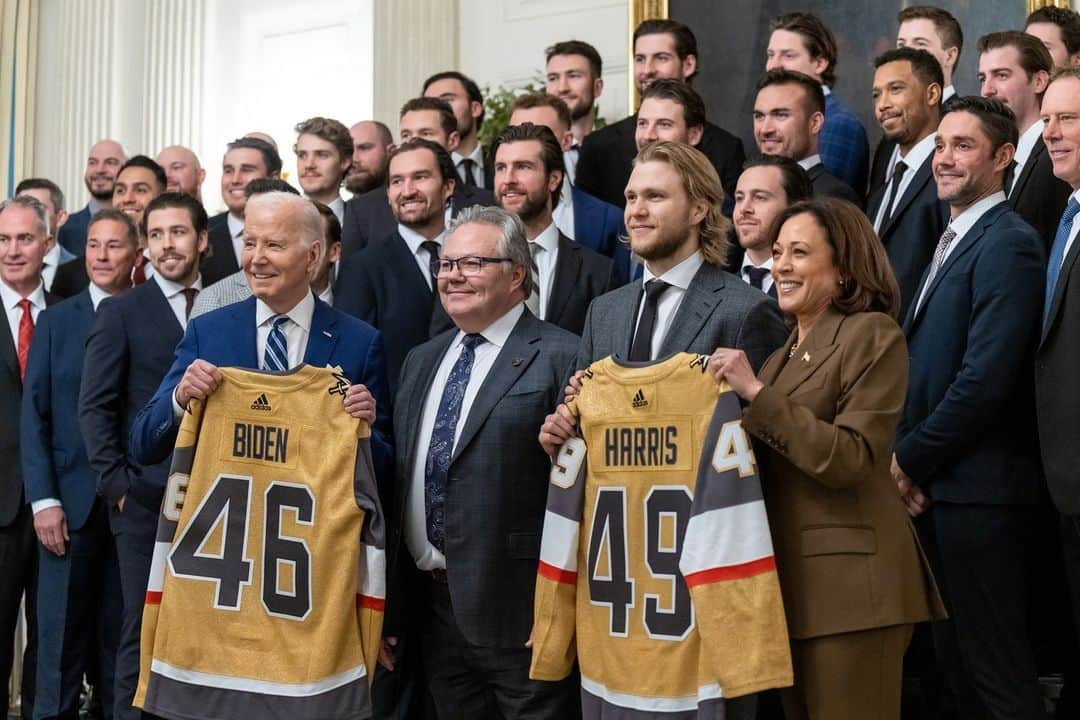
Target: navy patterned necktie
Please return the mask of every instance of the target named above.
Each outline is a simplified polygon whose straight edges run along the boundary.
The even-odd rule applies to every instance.
[[[1057,282],[1064,262],[1065,248],[1074,223],[1080,211],[1080,203],[1073,197],[1067,205],[1066,209],[1059,223],[1052,246],[1048,263],[1044,302],[1043,323],[1044,329],[1049,319],[1051,307]]]
[[[264,369],[273,372],[283,372],[288,369],[288,360],[287,341],[282,328],[283,324],[289,319],[287,315],[279,315],[274,317],[271,329],[267,339],[264,355]]]
[[[429,444],[425,467],[425,511],[427,536],[432,545],[441,552],[444,552],[445,542],[444,509],[446,499],[448,470],[454,446],[454,440],[466,389],[471,375],[475,354],[475,348],[486,341],[481,334],[467,334],[462,341],[460,354],[447,379],[439,405]]]

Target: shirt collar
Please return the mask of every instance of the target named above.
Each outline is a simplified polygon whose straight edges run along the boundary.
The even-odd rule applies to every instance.
[[[95,284],[91,282],[88,287],[90,297],[95,313],[101,301],[111,296],[112,295]]]
[[[329,282],[327,286],[324,290],[319,296],[319,299],[329,305],[333,306],[333,284]]]
[[[1022,133],[1019,138],[1014,156],[1014,160],[1019,168],[1023,166],[1031,154],[1038,139],[1041,137],[1044,127],[1044,122],[1040,119]]]
[[[750,254],[744,254],[741,267],[741,271],[745,271],[746,268],[759,268],[770,269],[773,265],[773,259],[771,254],[762,265],[755,265],[748,255]]]
[[[471,159],[476,163],[476,167],[482,169],[483,167],[483,159],[482,146],[478,143],[477,145],[469,156],[462,155],[455,151],[451,153],[453,162],[455,166],[459,165],[462,160],[467,159]]]
[[[504,346],[525,309],[524,302],[517,304],[506,313],[480,332],[487,342],[500,349]],[[453,344],[454,349],[460,346],[466,334],[459,330]]]
[[[535,238],[529,241],[535,243],[546,251],[557,251],[559,243],[559,231],[553,221]]]
[[[821,85],[824,96],[828,96],[832,94],[831,88],[828,85],[822,84],[823,85]]]
[[[313,293],[309,290],[299,302],[291,309],[284,314],[309,334],[315,305],[315,299]],[[262,326],[278,315],[264,302],[256,297],[256,326]]]
[[[1003,191],[998,191],[972,205],[951,221],[948,225],[956,234],[957,241],[963,237],[979,219],[987,211],[998,204],[1006,201],[1006,197]]]
[[[59,258],[61,250],[61,247],[57,241],[53,246],[45,255],[43,259],[44,264],[53,267],[57,267],[59,263]]]
[[[161,273],[155,271],[152,276],[159,286],[165,297],[169,299],[180,293],[189,287],[199,290],[202,290],[201,273],[190,286],[185,286],[167,279],[163,277]]]
[[[243,230],[244,226],[244,220],[235,216],[231,212],[227,214],[227,224],[231,238],[235,239]]]
[[[952,84],[948,84],[943,90],[942,95],[942,102],[949,100],[953,96],[957,94],[955,88]]]
[[[568,174],[564,174],[559,200],[556,206],[556,208],[561,205],[571,210],[573,206],[572,186]]]
[[[815,154],[798,161],[798,163],[804,170],[808,171],[821,163],[821,158],[820,154]]]
[[[422,243],[429,240],[419,233],[403,225],[399,224],[397,226],[398,232],[401,237],[407,244],[411,252],[415,255],[421,247]],[[444,240],[445,230],[431,240],[442,246]]]
[[[933,151],[935,146],[936,132],[932,132],[926,137],[916,143],[908,152],[906,156],[902,157],[898,156],[898,160],[903,160],[909,170],[914,170],[919,169]]]
[[[642,284],[646,283],[650,280],[657,277],[667,283],[682,290],[688,289],[691,282],[705,261],[700,249],[660,276],[654,276],[650,271],[647,264],[643,267]]]
[[[13,310],[17,308],[19,302],[24,298],[5,283],[0,280],[0,299],[2,299],[3,305],[7,310]],[[31,305],[39,309],[43,309],[45,305],[44,283],[39,281],[39,284],[36,289],[25,297],[30,300]]]
[[[345,203],[342,197],[339,194],[335,199],[330,202],[328,206],[340,222],[342,221]]]

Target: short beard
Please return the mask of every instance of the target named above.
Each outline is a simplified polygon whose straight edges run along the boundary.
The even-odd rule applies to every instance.
[[[345,181],[345,186],[348,191],[354,195],[364,194],[381,186],[385,183],[386,175],[386,171],[382,172],[366,172],[347,175]]]
[[[594,109],[594,103],[590,102],[591,103],[583,103],[578,107],[572,109],[571,116],[572,121],[575,122],[592,114]]]

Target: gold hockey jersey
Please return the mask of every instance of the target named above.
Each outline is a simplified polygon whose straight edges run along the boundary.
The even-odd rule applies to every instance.
[[[580,436],[565,443],[552,468],[536,590],[531,677],[547,681],[567,677],[576,655],[581,671],[584,718],[655,718],[658,714],[681,718],[722,718],[724,699],[792,684],[790,650],[769,529],[753,452],[741,424],[741,407],[733,390],[719,386],[706,371],[707,357],[682,353],[661,362],[628,367],[609,357],[592,364],[570,408],[578,416]]]
[[[180,426],[160,519],[142,621],[140,678],[134,704],[165,718],[218,720],[369,718],[370,712],[369,682],[380,642],[385,592],[384,527],[370,453],[368,425],[346,414],[341,402],[349,381],[332,370],[304,366],[283,375],[223,368],[221,384],[205,403],[193,401]]]

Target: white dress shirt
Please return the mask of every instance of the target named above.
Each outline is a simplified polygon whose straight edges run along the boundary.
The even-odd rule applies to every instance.
[[[1078,216],[1072,224],[1071,230],[1066,242],[1062,258],[1062,264],[1067,256],[1080,231],[1080,216]],[[1071,201],[1080,202],[1080,190],[1076,190],[1071,196]],[[1060,271],[1060,267],[1056,269]]]
[[[750,277],[747,268],[761,268],[771,270],[773,263],[773,259],[770,255],[763,264],[757,265],[750,259],[749,254],[744,253],[742,264],[740,270],[741,278],[748,284],[750,284]],[[773,285],[773,280],[770,272],[762,278],[762,292],[768,293]]]
[[[655,360],[659,355],[660,348],[684,296],[692,280],[704,262],[704,258],[699,250],[662,275],[654,276],[650,271],[647,264],[643,267],[642,286],[655,276],[671,285],[660,297],[657,303],[657,316],[651,341],[650,358]],[[637,325],[640,321],[645,300],[645,293],[642,294],[635,323],[635,335]]]
[[[947,229],[950,228],[957,234],[946,249],[937,273],[939,275],[948,258],[963,239],[966,234],[985,213],[998,204],[1006,201],[1006,197],[1003,191],[999,191],[975,203],[949,222]],[[916,315],[921,308],[928,286],[924,285],[920,290],[916,307]]]
[[[415,454],[412,460],[411,477],[407,501],[406,542],[418,568],[425,571],[446,567],[445,556],[428,541],[425,502],[425,468],[432,433],[447,380],[461,353],[465,333],[459,331],[441,361],[426,397],[418,431]],[[455,447],[467,422],[468,416],[479,390],[524,310],[524,303],[519,303],[481,332],[486,341],[475,347],[473,365],[463,398],[455,431],[454,443]]]
[[[19,307],[19,303],[24,297],[12,289],[5,283],[0,280],[0,300],[2,300],[14,349],[18,349],[18,329],[24,311]],[[45,309],[45,295],[44,284],[39,282],[39,286],[26,297],[30,302],[31,317],[36,327],[38,317],[41,311]]]
[[[327,205],[340,223],[343,223],[343,218],[345,203],[341,196],[339,195]]]
[[[530,251],[537,266],[537,289],[539,304],[539,319],[546,319],[546,309],[550,300],[557,263],[559,247],[559,229],[552,222],[535,238],[529,241]]]
[[[948,100],[956,94],[955,88],[952,84],[948,84],[943,90],[942,95],[942,103]]]
[[[320,300],[333,307],[333,284],[328,282],[327,286],[318,296]]]
[[[420,245],[427,241],[426,237],[400,224],[396,227],[401,237],[406,243],[414,257],[422,275],[429,288],[435,291],[431,269],[431,257],[429,252]],[[445,237],[445,231],[431,240],[441,247]]]
[[[94,311],[96,312],[101,302],[106,298],[112,295],[95,284],[91,282],[88,287],[90,297]]]
[[[1042,135],[1044,127],[1044,122],[1040,119],[1022,133],[1019,138],[1014,156],[1015,166],[1011,185],[1006,190],[1010,195],[1025,166],[1031,155],[1038,140]]]
[[[230,212],[227,216],[227,225],[229,232],[238,266],[242,268],[241,256],[243,248],[243,238],[244,220],[235,216]]]
[[[560,197],[552,212],[553,221],[558,230],[571,240],[575,240],[574,231],[574,212],[571,183],[567,176],[564,176]]]
[[[42,276],[45,290],[51,290],[52,286],[59,263],[61,251],[61,247],[57,241],[50,250],[45,255],[43,259]]]
[[[915,144],[904,157],[901,158],[899,145],[894,147],[887,171],[887,182],[883,201],[874,220],[874,228],[876,232],[880,232],[886,209],[886,203],[891,195],[893,199],[893,208],[897,205],[910,185],[914,176],[929,156],[934,152],[936,133],[935,131]],[[893,195],[891,185],[896,165],[902,159],[908,168],[901,179],[897,192]]]
[[[159,287],[166,298],[176,318],[182,329],[186,329],[187,324],[186,309],[186,299],[183,291],[187,288],[179,283],[168,280],[157,273],[153,275],[153,280],[157,282]],[[202,291],[201,274],[190,287]]]
[[[820,154],[815,154],[797,161],[798,163],[804,170],[808,171],[822,163]]]
[[[483,150],[481,145],[477,144],[472,153],[467,156],[462,155],[455,151],[450,154],[460,179],[465,169],[460,165],[464,159],[471,159],[474,163],[472,170],[474,182],[477,187],[485,187],[484,180],[484,163]]]
[[[576,142],[569,149],[563,153],[566,172],[565,176],[570,184],[574,183],[576,176],[576,165],[578,161],[580,149],[580,145]]]

